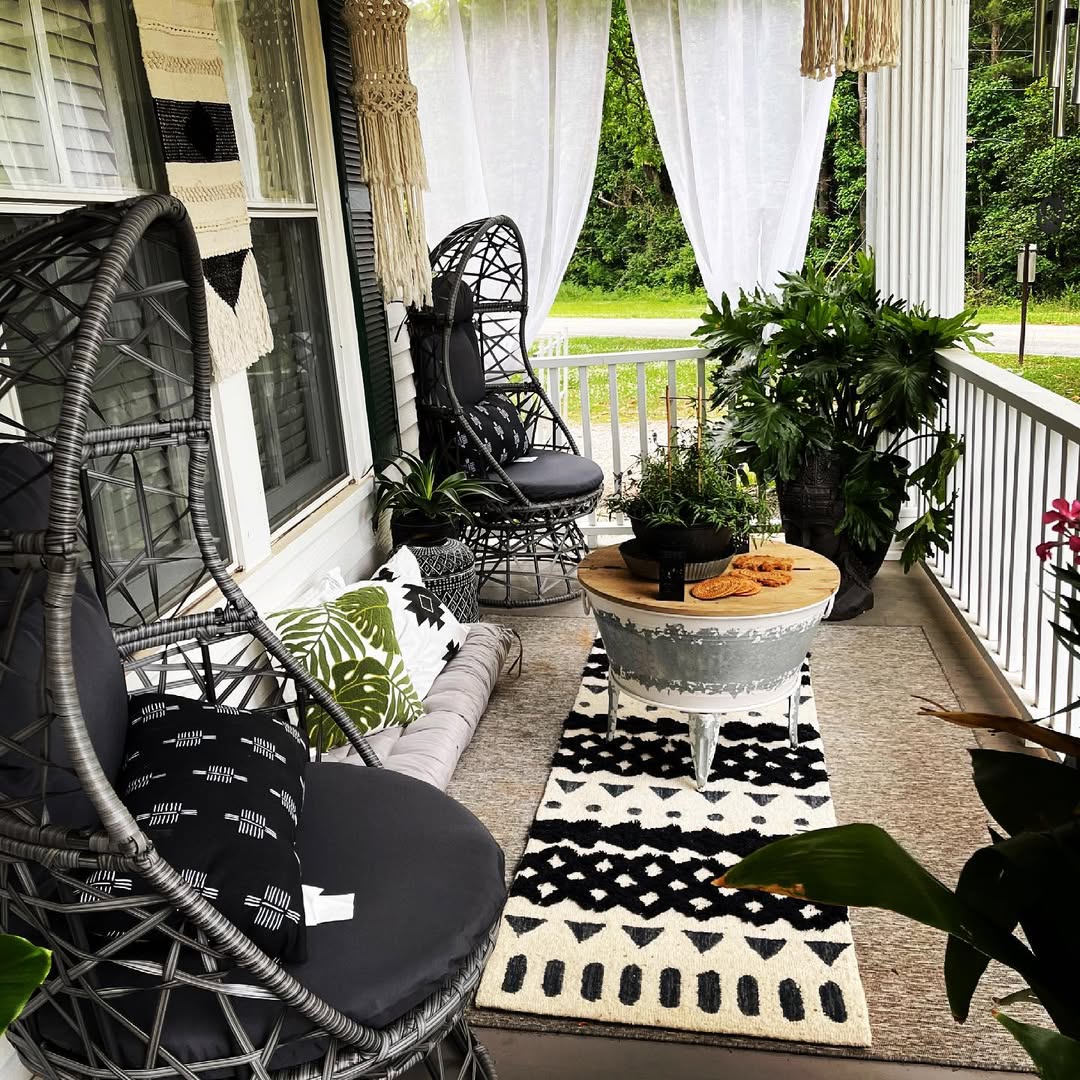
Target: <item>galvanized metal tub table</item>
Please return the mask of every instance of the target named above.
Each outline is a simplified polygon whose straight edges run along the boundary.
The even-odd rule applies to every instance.
[[[695,779],[699,790],[707,784],[724,712],[752,710],[785,700],[791,745],[797,745],[800,671],[819,624],[831,608],[840,580],[839,568],[822,556],[803,548],[780,543],[766,543],[754,552],[783,556],[794,560],[793,582],[780,588],[765,588],[753,596],[704,601],[691,597],[688,585],[682,602],[657,600],[657,584],[635,578],[628,572],[616,545],[594,550],[579,564],[578,577],[587,602],[593,609],[609,660],[609,738],[615,737],[619,692],[688,714]]]

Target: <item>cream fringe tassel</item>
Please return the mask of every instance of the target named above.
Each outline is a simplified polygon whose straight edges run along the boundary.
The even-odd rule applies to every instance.
[[[431,299],[431,275],[424,220],[423,191],[427,189],[428,181],[417,110],[417,92],[409,77],[406,32],[409,10],[403,0],[344,0],[341,16],[349,32],[355,80],[352,89],[359,115],[364,177],[371,194],[378,274],[385,296],[412,304],[429,304]]]
[[[873,71],[883,67],[896,67],[900,57],[901,0],[804,0],[804,32],[801,65],[802,75],[820,79],[833,76],[845,71]]]
[[[208,326],[214,380],[219,381],[245,370],[274,347],[269,318],[254,254],[248,250],[242,268],[241,283],[235,307],[230,307],[210,285],[206,284]]]

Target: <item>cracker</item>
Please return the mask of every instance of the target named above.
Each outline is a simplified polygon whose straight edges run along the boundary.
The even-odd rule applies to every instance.
[[[692,596],[698,599],[709,600],[719,599],[730,596],[752,596],[761,590],[761,584],[748,578],[727,574],[716,577],[707,579],[692,586],[690,591]]]
[[[748,579],[767,587],[781,587],[790,583],[793,579],[792,573],[781,569],[767,570],[758,570],[739,567],[729,570],[730,575]]]
[[[743,553],[732,558],[731,567],[735,569],[745,569],[766,572],[779,570],[784,571],[792,571],[795,562],[790,558],[749,553]]]

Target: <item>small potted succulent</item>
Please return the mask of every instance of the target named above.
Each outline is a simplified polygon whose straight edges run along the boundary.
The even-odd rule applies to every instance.
[[[643,557],[658,559],[661,551],[680,551],[688,564],[703,564],[728,557],[755,532],[770,531],[771,515],[767,500],[745,469],[733,463],[699,428],[638,458],[629,478],[620,477],[617,491],[604,503],[610,515],[623,514],[629,519]]]
[[[489,482],[468,477],[463,471],[440,477],[433,457],[424,459],[405,451],[399,457],[380,464],[376,480],[377,495],[374,519],[376,528],[386,512],[391,514],[391,535],[395,546],[403,544],[433,546],[459,535],[461,528],[474,520],[475,512],[469,501],[475,500],[504,501]]]

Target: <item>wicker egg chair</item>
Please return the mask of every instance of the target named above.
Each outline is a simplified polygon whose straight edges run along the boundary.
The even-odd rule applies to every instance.
[[[435,788],[385,770],[336,701],[289,655],[233,580],[218,549],[206,486],[212,477],[210,365],[202,268],[187,211],[172,197],[151,197],[74,211],[0,244],[0,693],[0,925],[52,950],[52,971],[8,1033],[25,1067],[48,1080],[395,1077],[422,1063],[431,1075],[495,1076],[463,1017],[490,949],[504,890],[500,857],[465,810]],[[213,714],[303,719],[312,703],[332,715],[367,767],[312,760],[296,839],[301,865],[339,879],[329,892],[356,891],[355,919],[307,927],[307,961],[290,964],[268,955],[218,910],[210,896],[164,859],[118,795],[113,766],[126,737],[128,693],[167,690],[196,700]],[[120,670],[120,718],[102,688],[111,662]],[[146,884],[138,897],[111,888],[117,878]],[[393,823],[378,834],[363,827],[376,811]],[[103,911],[122,926],[103,936],[95,926]],[[33,700],[34,716],[19,718],[14,701]],[[205,586],[198,613],[177,614]],[[139,387],[152,388],[157,402],[140,404]],[[96,617],[104,625],[108,648],[92,633]]]
[[[436,453],[444,472],[462,470],[494,483],[505,500],[479,503],[476,520],[463,538],[475,551],[482,600],[502,607],[528,607],[560,602],[579,595],[575,577],[577,563],[588,549],[577,520],[594,510],[604,489],[601,467],[579,454],[574,438],[544,390],[530,362],[525,341],[528,289],[527,261],[521,234],[509,216],[495,216],[462,225],[440,242],[431,255],[435,296],[432,307],[411,310],[409,319],[423,454]],[[512,455],[497,455],[477,419],[494,394],[509,400],[523,424],[526,445],[517,447]]]

